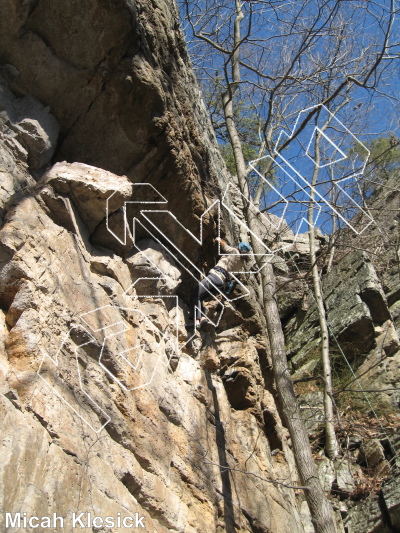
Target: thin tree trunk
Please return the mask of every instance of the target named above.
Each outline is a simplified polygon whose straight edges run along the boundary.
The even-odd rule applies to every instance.
[[[255,255],[256,261],[261,271],[263,295],[263,304],[266,317],[267,330],[266,335],[270,343],[274,377],[276,384],[279,401],[281,405],[283,417],[288,428],[291,439],[296,463],[302,485],[309,487],[305,494],[316,533],[337,533],[332,509],[324,493],[313,458],[307,432],[301,416],[288,369],[284,337],[277,304],[275,297],[276,290],[274,273],[271,264],[261,255]],[[235,160],[240,190],[242,195],[250,200],[246,179],[246,167],[240,140],[233,115],[233,95],[237,88],[240,80],[239,75],[239,67],[240,22],[243,17],[239,0],[236,0],[237,15],[235,20],[234,51],[232,73],[233,83],[222,96],[224,113],[228,132]],[[256,215],[245,205],[245,216],[248,227],[254,234],[258,233]],[[265,251],[257,240],[252,238],[252,244],[255,254],[261,254]]]
[[[315,297],[318,313],[322,344],[321,348],[322,352],[322,360],[324,383],[323,401],[324,405],[325,431],[325,451],[330,459],[334,459],[338,454],[339,449],[334,428],[334,417],[332,397],[332,389],[331,370],[329,340],[329,333],[327,324],[321,284],[316,257],[315,244],[315,231],[313,219],[315,202],[315,188],[318,178],[320,159],[320,151],[319,146],[321,137],[318,131],[316,131],[315,152],[315,165],[310,188],[310,199],[308,207],[308,219],[309,249]]]
[[[322,486],[320,482],[312,454],[307,432],[303,422],[297,400],[294,393],[293,385],[288,368],[284,338],[277,305],[275,298],[275,279],[271,264],[267,263],[263,270],[262,280],[264,296],[263,300],[266,317],[268,336],[271,349],[274,377],[285,423],[289,431],[301,484],[309,487],[305,494],[316,533],[336,533],[336,528],[331,506],[326,497]]]
[[[335,251],[336,248],[335,245],[336,236],[335,235],[337,227],[337,216],[334,212],[332,215],[332,228],[330,237],[329,242],[329,251],[327,259],[326,268],[326,272],[329,273],[332,269]],[[335,189],[333,185],[332,187],[331,200],[332,205],[336,205],[335,193]],[[332,184],[334,183],[333,169],[331,165],[330,172],[331,180]]]
[[[253,204],[258,208],[260,203],[262,193],[264,188],[264,184],[263,180],[260,180],[260,182],[253,200]],[[270,172],[272,168],[274,163],[274,159],[270,158],[267,163],[263,162],[261,165],[261,174],[264,178]]]
[[[334,234],[336,231],[336,220],[337,219],[333,218],[332,229],[332,234],[329,242],[329,246],[330,250],[328,256],[327,264],[326,269],[326,273],[329,273],[332,269],[334,257],[336,249],[335,242],[335,238],[336,238]]]

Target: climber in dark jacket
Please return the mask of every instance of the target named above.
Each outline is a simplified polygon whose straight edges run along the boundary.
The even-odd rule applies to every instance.
[[[230,273],[243,271],[245,263],[245,258],[244,254],[248,254],[252,251],[249,244],[245,242],[241,242],[236,248],[230,246],[219,237],[214,240],[220,243],[222,253],[231,255],[224,256],[220,259],[215,267],[211,269],[209,273],[203,280],[199,282],[195,290],[192,294],[190,304],[190,320],[194,319],[193,326],[198,327],[207,320],[204,316],[204,311],[203,301],[223,290],[225,286],[230,280]]]

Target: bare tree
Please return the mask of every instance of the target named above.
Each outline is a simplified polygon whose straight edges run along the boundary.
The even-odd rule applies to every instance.
[[[352,92],[361,88],[370,93],[376,91],[393,58],[394,43],[391,39],[395,11],[393,1],[378,6],[373,2],[333,2],[326,0],[282,1],[253,0],[246,2],[239,0],[182,0],[181,5],[185,11],[189,38],[192,42],[192,57],[197,54],[203,73],[224,72],[220,78],[221,112],[227,137],[232,148],[240,194],[246,199],[244,213],[247,225],[254,236],[258,233],[258,213],[252,205],[259,206],[264,195],[263,180],[251,195],[248,178],[252,168],[246,164],[243,147],[245,140],[241,136],[235,116],[235,101],[245,98],[259,106],[260,141],[258,146],[260,157],[267,151],[270,156],[266,161],[261,172],[265,175],[272,171],[274,162],[302,131],[317,113],[316,104],[339,106]],[[284,336],[277,306],[275,279],[272,266],[263,254],[265,250],[257,239],[252,236],[252,244],[262,281],[263,303],[267,327],[266,333],[271,349],[274,376],[284,420],[289,430],[301,484],[307,487],[305,494],[317,533],[333,533],[336,529],[332,510],[321,485],[313,459],[307,433],[302,420],[288,369]],[[274,146],[274,138],[278,130],[293,123],[300,110],[310,107],[299,122],[294,136],[280,138],[280,142]],[[377,30],[361,40],[357,29],[366,21],[377,24]],[[320,289],[318,269],[314,276],[316,292]],[[314,199],[310,194],[309,213],[312,218]],[[323,302],[321,293],[319,309],[323,325]],[[333,413],[326,416],[331,429]],[[335,455],[333,434],[330,455]],[[331,393],[328,385],[326,397],[330,398]],[[315,251],[311,250],[311,259],[315,258]],[[322,336],[327,339],[327,333],[322,330]]]
[[[321,167],[321,149],[320,145],[322,136],[330,124],[334,116],[332,113],[320,130],[316,130],[314,147],[315,163],[310,185],[310,198],[307,212],[310,260],[312,273],[315,299],[318,313],[321,337],[321,350],[324,385],[324,407],[325,429],[325,450],[329,458],[333,459],[339,454],[339,448],[334,427],[334,411],[333,407],[331,367],[329,347],[329,332],[323,298],[323,294],[315,247],[316,240],[315,235],[314,215],[315,201],[315,195],[319,172]],[[339,108],[344,106],[347,101],[344,101]]]

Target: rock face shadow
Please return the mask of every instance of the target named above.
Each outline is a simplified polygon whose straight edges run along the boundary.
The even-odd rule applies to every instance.
[[[229,467],[227,460],[226,445],[226,439],[224,426],[220,418],[220,411],[216,388],[214,386],[211,375],[205,369],[205,375],[208,387],[212,395],[214,411],[215,423],[216,441],[218,450],[219,466],[222,484],[222,493],[224,501],[224,518],[226,530],[226,533],[235,533],[234,520],[234,514],[232,492]]]

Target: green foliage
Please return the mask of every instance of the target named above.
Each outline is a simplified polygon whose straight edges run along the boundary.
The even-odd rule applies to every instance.
[[[370,157],[370,161],[375,164],[380,168],[385,170],[388,172],[400,166],[400,139],[393,136],[388,137],[383,137],[372,140],[368,147],[371,153]]]
[[[219,148],[224,159],[228,169],[231,174],[236,175],[236,168],[233,151],[231,144],[227,143],[219,146]],[[243,144],[242,147],[244,156],[247,161],[250,161],[257,158],[258,153],[256,149],[252,145],[248,144]]]
[[[376,169],[379,177],[383,178],[387,177],[388,173],[399,167],[400,169],[400,139],[392,135],[384,137],[380,137],[372,140],[367,146],[370,152],[369,165],[372,169]],[[361,156],[365,156],[365,152],[360,145],[355,144],[350,153],[355,153]]]

